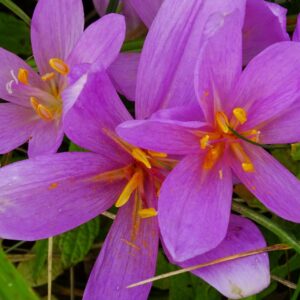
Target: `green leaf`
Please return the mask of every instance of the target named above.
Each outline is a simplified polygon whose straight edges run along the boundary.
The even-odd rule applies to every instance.
[[[295,143],[297,144],[292,144],[291,147],[291,156],[293,160],[298,161],[300,160],[300,143]]]
[[[77,145],[72,142],[70,142],[69,149],[70,152],[82,152],[86,151],[86,150]]]
[[[47,283],[48,277],[48,266],[47,262],[48,244],[48,240],[41,240],[43,241],[38,241],[32,249],[31,253],[35,254],[31,260],[22,262],[18,266],[18,270],[26,280],[30,286],[34,287],[43,285]],[[53,280],[63,273],[64,269],[60,257],[57,255],[58,251],[58,243],[57,238],[54,238],[53,252],[52,277]]]
[[[82,261],[91,248],[95,239],[99,233],[100,223],[100,218],[95,218],[89,222],[82,225],[73,230],[61,235],[59,239],[59,246],[61,253],[61,258],[64,266],[67,267],[73,266]]]
[[[46,238],[45,240],[41,240],[36,242],[33,248],[33,251],[35,255],[35,259],[33,260],[32,271],[32,275],[34,280],[36,281],[40,275],[47,261],[48,241]]]
[[[0,42],[0,46],[12,52],[16,53],[20,55],[29,56],[31,55],[30,36],[30,32],[28,27],[21,21],[12,15],[0,12],[0,35],[1,37]]]
[[[120,0],[110,0],[108,5],[107,7],[106,14],[112,13],[116,13],[118,9],[119,1]]]
[[[165,257],[161,251],[158,252],[157,264],[156,275],[160,275],[166,273],[170,271],[170,265]],[[153,286],[157,288],[162,290],[166,290],[169,289],[170,285],[170,279],[168,278],[166,278],[161,280],[155,281],[153,282]]]
[[[137,39],[139,40],[128,41],[123,44],[121,51],[125,52],[132,51],[141,51],[143,47],[144,41],[144,39]]]
[[[12,1],[10,0],[0,0],[0,4],[1,3],[5,6],[15,14],[21,19],[29,26],[31,21],[30,19],[25,12]]]
[[[0,299],[3,300],[37,300],[39,299],[36,295],[30,288],[22,277],[11,263],[7,259],[2,249],[0,249]]]
[[[273,221],[262,215],[250,209],[243,205],[233,202],[232,204],[232,208],[234,211],[239,213],[251,219],[272,232],[276,235],[284,242],[291,246],[299,255],[300,253],[300,245],[295,237],[291,234],[283,229],[277,224]]]

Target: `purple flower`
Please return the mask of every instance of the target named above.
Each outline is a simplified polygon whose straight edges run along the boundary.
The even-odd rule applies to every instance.
[[[100,70],[91,70],[76,102],[65,118],[66,133],[79,145],[93,152],[63,153],[37,157],[10,165],[0,169],[0,237],[11,239],[34,240],[52,236],[73,228],[97,216],[114,204],[120,209],[102,248],[100,255],[94,267],[85,291],[84,299],[147,299],[151,284],[131,289],[125,288],[130,284],[153,276],[155,272],[159,233],[157,222],[157,192],[169,169],[174,165],[174,161],[163,153],[148,151],[130,145],[117,136],[114,130],[117,124],[132,119],[118,97],[105,72]],[[201,272],[195,272],[225,294],[233,298],[238,296],[252,294],[264,288],[269,282],[268,259],[267,255],[257,255],[234,262],[230,262],[207,268]],[[181,266],[266,246],[263,237],[256,227],[244,218],[232,216],[227,238],[214,250],[189,262],[185,262]],[[246,273],[253,275],[258,280],[249,282]]]
[[[32,49],[39,73],[35,72],[28,64],[15,55],[3,49],[0,49],[1,68],[0,73],[0,97],[8,101],[9,103],[0,104],[0,136],[1,140],[0,153],[5,153],[29,141],[28,153],[30,157],[38,155],[56,152],[62,141],[63,135],[63,126],[62,122],[63,106],[67,104],[64,98],[64,93],[68,93],[69,101],[75,101],[74,96],[70,95],[68,76],[72,79],[78,76],[78,70],[87,70],[88,66],[98,58],[107,69],[117,57],[124,38],[125,28],[123,17],[113,14],[106,16],[90,26],[83,32],[84,22],[84,14],[81,0],[40,0],[37,5],[32,19],[31,30]]]
[[[242,34],[241,30],[243,5],[241,1],[231,1],[231,8],[223,1],[227,13],[210,15],[204,24],[196,17],[197,1],[192,1],[173,11],[171,2],[165,1],[165,10],[160,12],[165,18],[158,18],[150,31],[142,54],[137,82],[137,93],[136,106],[139,119],[150,116],[150,119],[127,122],[117,128],[118,134],[127,141],[140,147],[176,155],[184,155],[182,161],[177,165],[164,182],[160,192],[158,207],[159,224],[164,243],[173,260],[180,263],[213,249],[224,239],[227,231],[231,206],[233,174],[259,199],[273,212],[288,220],[300,222],[300,182],[264,149],[245,141],[232,132],[232,128],[245,139],[262,144],[292,143],[300,140],[300,129],[298,125],[300,116],[299,89],[300,44],[293,42],[285,42],[274,44],[252,60],[242,73]],[[208,0],[202,7],[202,12],[211,4]],[[169,108],[151,116],[158,108]],[[174,62],[179,62],[177,69]],[[191,82],[196,84],[191,88]],[[201,35],[202,42],[198,43]]]

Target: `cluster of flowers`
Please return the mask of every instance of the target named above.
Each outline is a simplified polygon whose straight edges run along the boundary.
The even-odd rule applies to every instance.
[[[286,10],[278,5],[260,0],[122,0],[124,17],[120,14],[107,14],[84,30],[84,15],[81,0],[39,0],[32,19],[31,28],[32,49],[38,73],[15,55],[0,48],[0,97],[8,102],[0,104],[0,153],[6,153],[28,141],[29,159],[3,167],[0,171],[0,237],[8,239],[35,240],[50,237],[64,232],[92,219],[114,205],[119,209],[87,284],[83,299],[146,299],[152,284],[127,289],[127,285],[154,276],[160,237],[165,253],[171,262],[183,268],[244,251],[265,247],[266,243],[257,226],[241,216],[231,214],[232,185],[240,181],[270,210],[285,219],[300,223],[300,182],[265,150],[258,145],[300,142],[300,34],[296,28],[292,42],[286,31]],[[256,293],[268,286],[270,279],[268,254],[260,254],[192,271],[229,298],[236,299]],[[141,54],[120,51],[126,35],[133,36],[144,30],[143,22],[149,29]],[[71,141],[90,152],[55,153],[61,144],[65,133]],[[135,121],[121,100],[120,94],[135,102]],[[108,1],[93,0],[100,14],[104,14]]]

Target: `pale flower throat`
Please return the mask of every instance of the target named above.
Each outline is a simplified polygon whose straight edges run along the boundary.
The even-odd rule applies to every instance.
[[[20,83],[30,88],[31,87],[33,92],[29,99],[31,106],[38,117],[45,121],[51,121],[55,119],[59,119],[61,115],[62,111],[62,100],[61,95],[62,91],[66,88],[67,84],[67,80],[66,76],[69,74],[70,70],[68,65],[62,60],[58,58],[52,58],[49,60],[49,64],[53,71],[40,76],[41,80],[47,84],[45,90],[40,89],[31,85],[29,78],[29,74],[28,70],[21,68],[18,71],[17,79],[17,83]]]

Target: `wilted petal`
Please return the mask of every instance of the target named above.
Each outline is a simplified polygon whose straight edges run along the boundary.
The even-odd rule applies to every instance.
[[[218,20],[218,18],[231,12],[238,7],[243,11],[244,1],[234,1],[226,2],[222,0],[215,1],[181,0],[165,0],[158,13],[150,29],[144,46],[138,73],[136,102],[137,118],[142,119],[150,116],[151,114],[159,109],[183,105],[197,101],[194,90],[194,73],[196,61],[202,46],[203,31],[209,19],[211,27],[215,27],[214,20]]]
[[[103,17],[99,20],[93,23],[86,29],[78,42],[72,52],[68,59],[69,65],[74,65],[82,63],[92,63],[97,60],[100,61],[105,68],[109,66],[117,57],[121,48],[125,35],[125,22],[123,17],[117,14],[110,14]]]
[[[261,123],[277,116],[291,105],[300,95],[299,83],[300,79],[300,74],[298,70],[300,67],[300,44],[293,42],[280,42],[269,47],[262,52],[251,61],[244,70],[236,87],[236,92],[233,93],[231,103],[232,107],[242,107],[247,111],[248,117],[248,121],[241,127],[246,130],[251,129]]]
[[[130,143],[142,148],[149,149],[160,152],[164,152],[170,154],[181,154],[198,153],[200,150],[200,137],[196,135],[197,131],[205,126],[207,124],[200,122],[184,122],[169,120],[147,120],[145,121],[139,120],[125,122],[118,126],[116,130],[119,136]]]
[[[224,295],[231,299],[238,299],[250,296],[258,293],[267,287],[270,282],[270,275],[268,255],[264,253],[230,261],[203,268],[193,271],[194,274],[202,278]],[[193,266],[211,261],[217,259],[247,251],[254,250],[265,247],[266,243],[263,236],[257,227],[251,222],[245,218],[235,215],[231,215],[227,234],[224,240],[214,249],[202,255],[181,264],[179,266],[186,267]]]
[[[247,0],[246,9],[245,21],[243,29],[243,64],[245,65],[254,57],[267,47],[277,42],[286,41],[290,39],[286,30],[286,16],[287,10],[279,5],[262,0]]]
[[[232,192],[232,178],[230,168],[221,165],[224,162],[219,163],[212,169],[207,171],[203,170],[203,159],[198,155],[190,155],[183,159],[173,170],[168,176],[164,182],[161,189],[158,204],[158,216],[161,233],[164,243],[173,261],[180,262],[187,260],[204,253],[216,247],[225,237],[229,220]]]
[[[62,142],[64,134],[61,122],[56,120],[52,121],[46,121],[40,120],[36,124],[32,131],[29,142],[28,149],[28,156],[31,158],[40,155],[52,154],[56,152],[60,146]]]
[[[233,156],[231,159],[231,165],[234,172],[241,181],[260,201],[272,211],[283,218],[295,222],[300,222],[300,200],[299,196],[300,190],[300,181],[267,152],[259,147],[254,145],[246,144],[245,148],[254,166],[255,170],[254,172],[244,172],[241,167],[240,163]]]
[[[158,247],[158,229],[156,217],[146,219],[142,219],[136,234],[134,234],[134,224],[133,219],[134,199],[131,199],[126,205],[120,209],[105,241],[98,259],[90,276],[84,295],[84,299],[88,300],[107,299],[113,300],[124,299],[133,299],[146,300],[150,291],[151,284],[144,285],[139,287],[128,289],[126,287],[131,284],[144,279],[154,276],[155,272]]]
[[[49,65],[49,60],[52,58],[58,58],[64,60],[66,60],[69,55],[82,34],[84,26],[84,12],[81,0],[39,0],[37,4],[32,18],[31,27],[31,38],[34,57],[40,72],[42,74],[53,71],[52,70]]]
[[[71,229],[95,217],[100,213],[110,207],[116,200],[124,185],[124,181],[112,182],[97,180],[97,175],[121,167],[106,158],[99,155],[88,153],[64,153],[53,155],[41,156],[28,160],[12,164],[0,169],[0,236],[7,239],[26,240],[35,240],[49,237]]]
[[[27,142],[37,122],[35,115],[32,109],[8,103],[2,103],[0,106],[0,154],[6,153],[13,150],[24,143]]]
[[[110,76],[114,84],[118,91],[128,99],[134,101],[135,99],[136,88],[137,72],[139,62],[140,58],[140,53],[120,53],[116,60],[112,63],[108,69],[108,73]]]

